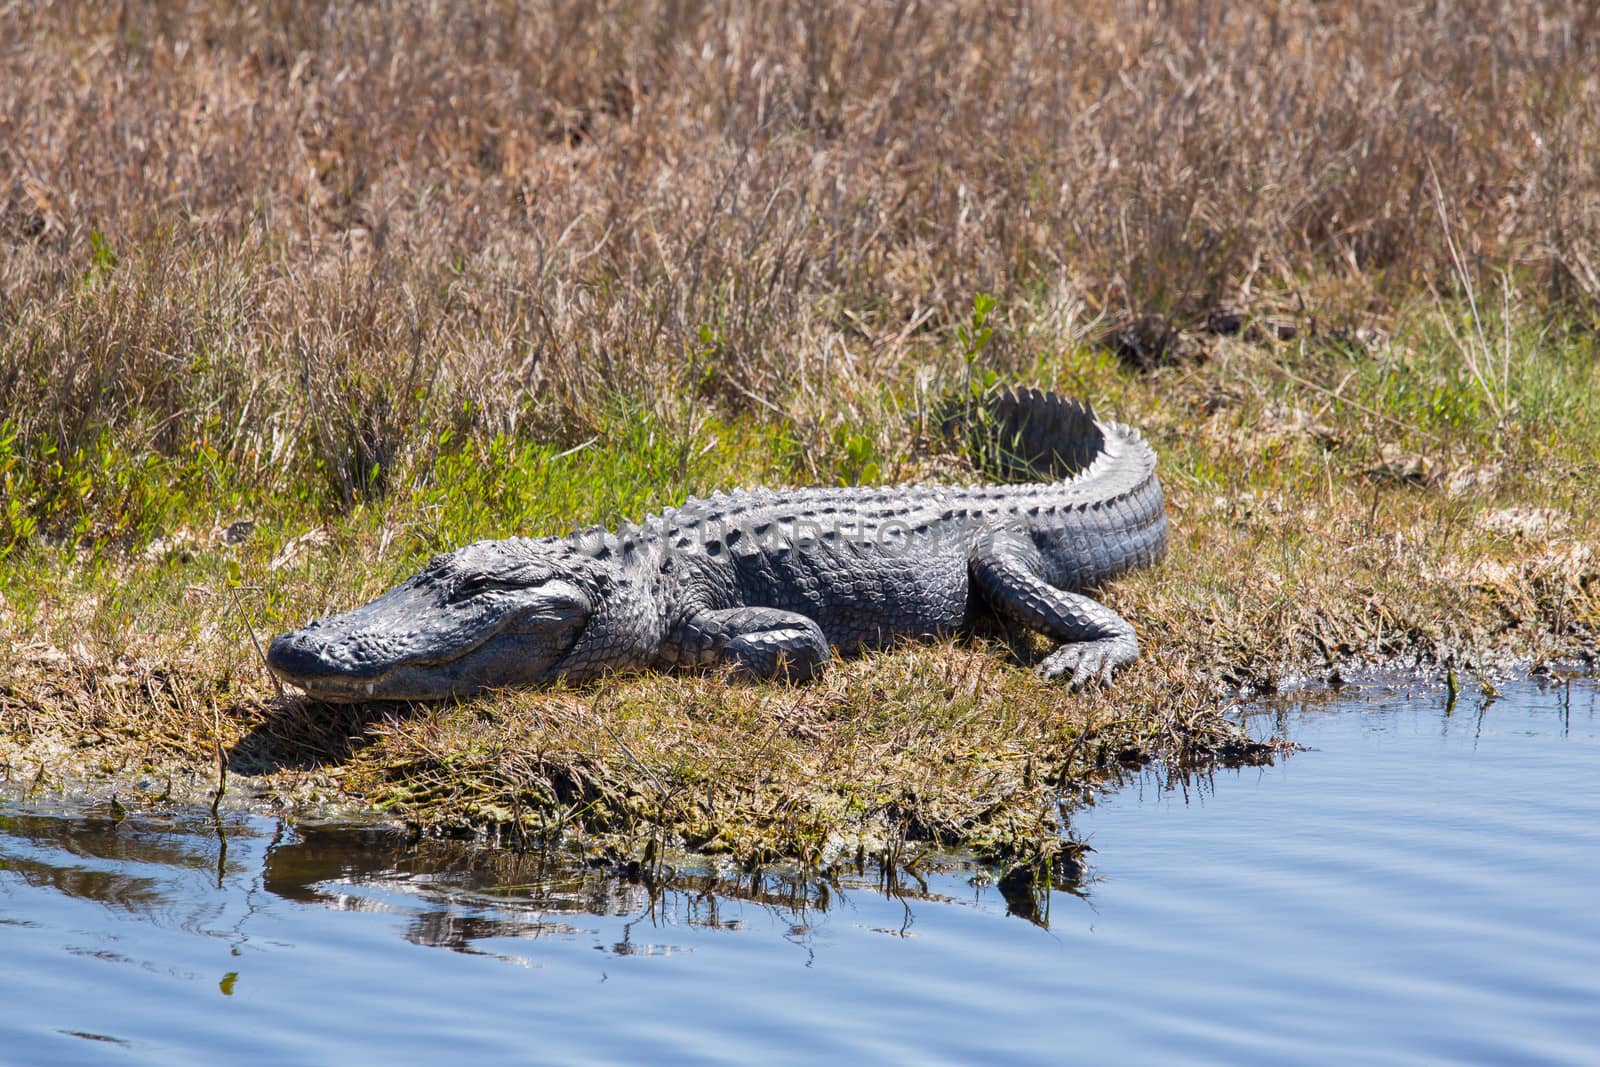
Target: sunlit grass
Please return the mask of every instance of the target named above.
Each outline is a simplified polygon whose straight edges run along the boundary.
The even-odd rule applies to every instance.
[[[17,8],[0,48],[0,772],[47,787],[88,771],[140,795],[214,787],[218,745],[259,802],[367,804],[412,821],[624,853],[670,838],[755,861],[940,840],[1034,861],[1060,847],[1055,804],[1129,759],[1234,740],[1220,712],[1245,693],[1374,661],[1471,676],[1504,662],[1593,657],[1600,608],[1597,185],[1600,108],[1594,43],[1576,9],[1502,20],[1485,38],[1477,9],[1294,7],[1025,6],[1006,19],[979,5],[595,5],[560,1],[523,7],[229,5]],[[473,540],[626,522],[720,488],[971,480],[997,465],[942,432],[949,404],[1006,382],[1052,386],[1146,431],[1160,455],[1174,533],[1171,559],[1104,592],[1139,628],[1147,653],[1110,691],[1070,695],[1032,679],[1029,643],[972,639],[868,657],[800,690],[654,676],[421,709],[333,709],[278,696],[254,642],[383,592],[433,553]]]
[[[1597,546],[1593,340],[1518,320],[1519,353],[1498,416],[1459,367],[1447,331],[1418,312],[1378,346],[1219,341],[1205,364],[1139,375],[1093,347],[1041,356],[1039,379],[1098,399],[1106,412],[1145,428],[1160,453],[1175,536],[1167,564],[1114,583],[1107,595],[1141,630],[1147,655],[1109,691],[1072,696],[1032,679],[1012,648],[982,640],[909,649],[838,666],[828,680],[807,688],[729,685],[718,679],[639,677],[564,692],[507,694],[407,713],[344,711],[276,699],[251,641],[380,594],[433,553],[477,538],[564,533],[576,526],[619,523],[733,485],[851,482],[864,476],[973,478],[973,459],[927,428],[921,381],[888,381],[821,450],[802,450],[790,420],[760,409],[725,418],[689,395],[663,412],[621,398],[589,416],[594,433],[574,444],[414,427],[433,441],[383,480],[383,493],[341,505],[313,463],[263,486],[236,459],[205,449],[140,465],[113,448],[80,454],[79,516],[68,536],[33,535],[0,562],[9,668],[6,725],[13,759],[63,737],[87,738],[95,774],[138,767],[187,767],[202,786],[213,736],[283,795],[368,802],[425,826],[488,828],[513,844],[562,839],[621,854],[658,841],[733,852],[742,858],[823,860],[858,846],[891,853],[920,838],[965,843],[996,857],[1040,859],[1058,849],[1052,801],[1152,747],[1226,744],[1230,729],[1215,715],[1230,693],[1379,661],[1473,673],[1518,656],[1537,662],[1591,653],[1600,611],[1600,551]],[[960,350],[948,352],[948,388],[964,388]]]

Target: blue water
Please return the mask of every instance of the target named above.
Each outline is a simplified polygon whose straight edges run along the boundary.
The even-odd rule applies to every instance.
[[[1085,883],[1042,900],[1047,927],[1012,915],[1001,893],[960,863],[886,893],[871,872],[828,888],[784,878],[683,877],[659,893],[598,874],[439,842],[412,847],[382,832],[288,826],[272,820],[179,813],[160,817],[13,804],[0,810],[0,1064],[179,1064],[765,1062],[1017,1062],[1457,1064],[1600,1063],[1600,700],[1594,687],[1517,684],[1487,706],[1476,696],[1446,714],[1441,695],[1353,691],[1252,716],[1252,728],[1310,746],[1271,767],[1216,772],[1174,783],[1146,773],[1074,817],[1073,832],[1093,844]]]

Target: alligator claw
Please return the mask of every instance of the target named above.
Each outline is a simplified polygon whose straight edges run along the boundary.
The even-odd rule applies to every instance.
[[[1101,685],[1108,684],[1114,672],[1137,658],[1137,645],[1131,651],[1126,647],[1128,642],[1119,637],[1065,644],[1049,655],[1037,666],[1037,673],[1046,680],[1055,681],[1065,679],[1069,689],[1079,689],[1091,683]]]

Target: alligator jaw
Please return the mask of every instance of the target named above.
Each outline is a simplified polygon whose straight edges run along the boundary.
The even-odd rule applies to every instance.
[[[308,628],[283,634],[274,639],[267,652],[267,666],[280,680],[300,688],[311,698],[327,702],[352,702],[380,699],[428,699],[434,687],[419,687],[414,682],[409,688],[415,691],[414,695],[404,692],[408,688],[400,683],[402,674],[416,674],[420,665],[397,665],[387,669],[355,670],[330,661],[327,645],[314,628]]]
[[[315,624],[304,629],[283,634],[274,639],[267,652],[267,666],[280,679],[301,689],[311,698],[329,702],[349,702],[384,699],[435,699],[456,693],[451,676],[461,674],[459,667],[483,644],[493,638],[492,632],[471,648],[460,649],[456,655],[428,662],[419,658],[391,663],[377,661],[362,665],[339,660],[339,644],[329,640],[324,629]]]
[[[267,665],[276,677],[305,691],[310,698],[330,702],[378,700],[432,700],[466,696],[484,689],[549,680],[585,623],[591,609],[582,594],[568,583],[556,581],[461,612],[440,611],[432,589],[404,586],[360,608],[276,637],[267,651]],[[418,611],[420,602],[434,602],[434,612]]]

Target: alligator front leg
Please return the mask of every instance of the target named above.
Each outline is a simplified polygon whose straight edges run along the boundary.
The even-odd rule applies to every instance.
[[[1041,564],[1031,545],[998,544],[987,548],[971,561],[970,572],[976,590],[998,615],[1065,642],[1038,665],[1038,674],[1050,680],[1065,678],[1074,689],[1090,681],[1108,682],[1113,672],[1137,660],[1140,648],[1133,627],[1117,613],[1089,597],[1059,589],[1041,578]]]
[[[699,612],[674,628],[663,646],[663,657],[672,666],[709,668],[729,665],[738,674],[756,680],[780,679],[807,680],[821,673],[829,657],[829,645],[819,625],[807,615],[765,606]]]

